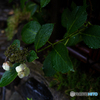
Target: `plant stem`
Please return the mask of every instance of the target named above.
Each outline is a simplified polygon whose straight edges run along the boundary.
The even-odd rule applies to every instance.
[[[79,32],[84,30],[84,28],[80,30],[73,33],[68,37],[66,37],[54,43],[51,43],[49,40],[48,43],[51,44],[46,47],[38,51],[35,51],[38,53],[46,49],[59,43],[60,42],[65,41],[63,40],[68,39],[64,45],[66,45],[67,44],[70,37],[80,34],[81,33]]]
[[[69,39],[70,38],[68,38],[64,45],[66,45],[68,43]]]
[[[53,46],[59,43],[60,42],[65,41],[63,40],[70,38],[69,37],[62,39],[52,44],[50,41],[50,45],[49,45],[46,47],[36,52],[38,53],[50,47],[51,46]]]
[[[38,53],[50,47],[51,46],[53,45],[48,45],[48,46],[38,51],[35,51]]]
[[[51,45],[53,44],[49,41],[46,41]]]

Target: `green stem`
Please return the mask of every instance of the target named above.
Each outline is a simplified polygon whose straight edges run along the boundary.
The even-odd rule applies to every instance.
[[[68,38],[64,45],[66,45],[68,43],[69,39],[70,38]]]
[[[50,47],[51,46],[53,45],[48,45],[48,46],[36,52],[38,53]]]
[[[58,41],[53,44],[54,45],[58,44],[60,42],[65,41],[63,40],[70,38],[68,37],[65,38]]]
[[[49,40],[48,43],[51,44],[46,47],[38,51],[35,51],[38,53],[46,49],[59,43],[60,42],[65,41],[63,40],[68,39],[64,45],[66,45],[67,44],[70,37],[80,34],[80,32],[84,30],[84,28],[80,30],[73,33],[68,37],[65,37],[65,38],[58,41],[52,44]]]
[[[51,45],[53,44],[49,41],[46,41]]]
[[[63,39],[62,39],[52,44],[52,43],[46,47],[36,52],[38,53],[50,47],[51,46],[53,46],[59,43],[60,42],[65,41],[63,40],[70,38],[68,37]]]

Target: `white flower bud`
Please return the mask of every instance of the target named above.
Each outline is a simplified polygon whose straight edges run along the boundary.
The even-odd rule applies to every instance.
[[[9,69],[10,71],[10,63],[11,62],[7,61],[5,62],[4,62],[2,66],[4,70],[8,71]]]
[[[16,71],[18,74],[19,78],[22,78],[29,75],[30,71],[28,67],[27,68],[26,64],[20,64],[20,65],[16,67]]]

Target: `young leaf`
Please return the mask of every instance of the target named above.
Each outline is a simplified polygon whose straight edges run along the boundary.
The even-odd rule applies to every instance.
[[[55,46],[53,52],[52,50],[53,54],[52,52],[53,57],[52,58],[53,64],[53,68],[60,72],[65,73],[66,73],[71,70],[73,70],[73,66],[71,61],[68,55],[68,51],[65,45],[64,47],[64,44],[60,43]]]
[[[35,38],[36,35],[39,30],[40,30],[41,26],[37,21],[31,21],[25,25],[22,30],[21,34],[23,42],[27,43],[25,44],[30,44],[34,42]]]
[[[35,38],[35,43],[34,41],[35,45],[35,48],[36,50],[40,48],[47,42],[49,38],[52,33],[54,25],[55,24],[46,24],[42,26],[40,30],[37,34]]]
[[[20,41],[17,39],[13,41],[12,45],[15,45],[17,49],[18,47],[20,50]]]
[[[51,0],[40,0],[40,2],[41,8],[46,6],[50,1]]]
[[[52,62],[52,57],[50,56],[53,56],[51,51],[46,58],[43,64],[43,70],[46,76],[53,76],[56,72],[53,67]]]
[[[37,55],[34,50],[31,50],[28,55],[27,57],[27,61],[30,62],[35,61],[33,60],[38,59]]]
[[[10,70],[5,72],[2,77],[0,81],[0,87],[1,87],[5,86],[9,84],[17,77],[17,73],[15,69],[15,67],[19,65],[17,62],[16,64],[14,64],[12,68]]]
[[[85,30],[82,36],[83,40],[86,44],[87,45],[91,48],[98,49],[96,48],[100,48],[100,26],[96,25],[92,25],[94,26],[91,26]]]

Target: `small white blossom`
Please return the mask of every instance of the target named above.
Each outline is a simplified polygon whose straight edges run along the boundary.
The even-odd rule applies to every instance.
[[[10,69],[10,65],[9,61],[5,61],[7,62],[4,62],[2,66],[4,70],[9,71]]]
[[[16,71],[18,74],[19,78],[22,78],[29,75],[30,71],[28,67],[27,68],[26,64],[20,64],[20,65],[16,67]]]
[[[23,72],[18,72],[19,79],[20,78],[21,78],[25,77],[25,73]]]
[[[16,72],[20,72],[23,71],[26,66],[25,64],[20,64],[20,65],[16,67]]]

